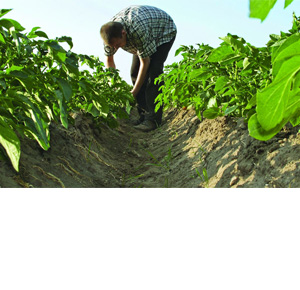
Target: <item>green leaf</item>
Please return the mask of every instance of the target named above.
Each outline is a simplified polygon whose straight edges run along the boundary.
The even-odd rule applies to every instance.
[[[30,133],[38,143],[45,151],[49,149],[50,147],[49,141],[48,140],[46,136],[46,131],[43,127],[39,126],[41,125],[41,122],[38,124],[30,118],[27,117],[24,122],[27,128],[25,128],[29,131],[27,132]]]
[[[33,85],[34,85],[33,80],[25,78],[16,77],[26,90],[28,93],[32,93]]]
[[[23,66],[19,66],[13,65],[5,71],[7,72],[5,73],[9,74],[13,71],[20,71],[25,68]]]
[[[235,55],[235,54],[232,48],[228,45],[223,45],[219,47],[215,49],[214,49],[210,55],[207,60],[210,62],[219,62],[231,56]]]
[[[272,39],[271,40],[275,41],[279,41],[281,39],[280,36],[275,34],[272,34],[268,36]]]
[[[206,168],[203,168],[202,172],[203,172],[204,179],[207,183],[208,182],[208,178],[209,180],[208,175]],[[208,187],[208,184],[207,185]]]
[[[217,98],[215,97],[211,97],[213,98],[210,98],[207,105],[207,109],[214,107],[217,107]]]
[[[39,37],[40,37],[44,38],[49,39],[48,35],[44,32],[42,31],[36,31],[35,34],[36,35]]]
[[[177,56],[183,51],[187,49],[187,47],[183,46],[180,47],[180,48],[176,50],[175,55],[176,56]]]
[[[289,100],[291,90],[291,86],[294,76],[300,69],[300,56],[295,56],[284,63],[281,68],[277,75],[276,79],[267,87],[263,90],[257,93],[257,118],[261,125],[264,130],[268,131],[275,127],[282,122]]]
[[[44,150],[49,150],[50,146],[48,138],[49,134],[49,130],[48,125],[43,118],[43,117],[47,118],[37,106],[29,100],[26,96],[19,94],[18,93],[18,97],[25,103],[30,107],[29,112],[32,118],[26,117],[24,122],[28,129],[28,131],[36,140],[39,144]]]
[[[25,29],[24,27],[20,25],[20,23],[14,20],[10,19],[0,19],[0,26],[4,27],[8,30],[10,30],[13,26],[18,32],[20,31],[24,31]]]
[[[96,108],[100,113],[102,116],[107,117],[109,112],[110,112],[109,106],[107,102],[105,100],[101,100],[95,96],[93,100],[92,101],[92,102]]]
[[[230,65],[234,63],[236,61],[242,58],[242,56],[240,55],[234,55],[230,56],[227,58],[221,61],[221,65],[224,66]]]
[[[28,33],[27,37],[31,38],[30,37],[30,35],[34,35],[37,30],[41,28],[39,27],[33,27],[31,31]]]
[[[45,44],[55,51],[60,52],[66,52],[63,47],[59,45],[57,41],[53,40],[48,40],[44,42]]]
[[[9,12],[13,10],[11,9],[1,9],[0,12],[0,19],[2,17]]]
[[[28,74],[25,73],[21,71],[11,71],[9,74],[9,76],[11,76],[15,77],[19,79],[26,79],[28,78]]]
[[[13,65],[12,67],[7,69],[6,72],[7,76],[15,78],[19,81],[22,86],[26,89],[28,93],[31,93],[32,90],[34,85],[33,81],[25,71],[24,73],[24,67],[16,66]]]
[[[284,8],[286,8],[294,1],[292,0],[285,0],[285,4]]]
[[[1,33],[0,31],[0,42],[4,43],[5,45],[6,42],[2,34]]]
[[[299,51],[299,47],[297,47],[297,42],[298,42],[300,38],[300,34],[298,33],[294,33],[294,34],[283,40],[279,42],[280,46],[279,48],[272,52],[272,60],[273,62],[278,61],[285,58],[286,57],[290,54],[293,55],[297,54]]]
[[[6,91],[7,85],[6,87],[6,82],[4,80],[0,79],[0,84]]]
[[[273,76],[276,76],[280,68],[285,61],[294,56],[299,55],[300,55],[300,34],[298,33],[293,35],[286,40],[281,45],[272,55],[273,68],[272,70]]]
[[[42,31],[36,31],[41,28],[40,27],[34,27],[31,31],[27,36],[28,38],[32,38],[41,37],[49,39],[48,38],[48,37],[46,33]]]
[[[106,117],[107,117],[110,111],[110,110],[109,106],[107,102],[103,102],[101,105],[101,114],[105,116]]]
[[[71,85],[65,80],[61,78],[57,78],[57,81],[61,90],[62,91],[66,101],[69,102],[71,97],[72,97],[72,93],[73,94]]]
[[[71,50],[73,47],[73,42],[71,37],[64,36],[57,39],[59,40],[57,41],[62,42],[67,42],[70,47]]]
[[[300,55],[295,55],[295,56],[288,59],[284,62],[283,63],[280,68],[279,71],[277,71],[273,82],[280,81],[280,79],[285,78],[288,76],[292,77],[291,78],[299,71],[300,67]],[[276,63],[273,65],[276,66]]]
[[[13,65],[13,66],[7,69],[6,72],[7,75],[10,76],[18,78],[24,79],[28,78],[28,74],[21,70],[24,70],[24,67],[18,66]]]
[[[63,65],[69,73],[72,73],[78,76],[79,74],[78,63],[79,62],[75,59],[76,58],[71,56],[67,57],[65,63]]]
[[[87,64],[90,68],[94,69],[95,65],[95,60],[90,57],[91,56],[85,55],[80,54],[79,56],[82,63],[80,64],[82,65]]]
[[[245,109],[248,110],[252,108],[252,107],[256,105],[256,93],[255,96],[254,94],[248,103]]]
[[[297,89],[291,93],[288,104],[286,108],[286,110],[284,114],[284,119],[288,121],[291,119],[293,119],[293,120],[299,116],[300,114],[300,88]]]
[[[7,153],[15,170],[18,172],[19,170],[19,163],[21,151],[20,141],[16,134],[15,133],[9,126],[5,121],[5,120],[1,115],[0,117],[0,144],[3,146]]]
[[[298,116],[296,116],[291,119],[290,122],[294,127],[299,125],[300,123],[300,115]]]
[[[232,88],[228,88],[230,89],[225,93],[221,95],[223,96],[228,96],[236,94],[236,90],[235,92],[234,88],[230,87]]]
[[[288,98],[290,88],[291,84],[290,76],[287,76],[286,79],[281,80],[278,82],[274,82],[263,90],[257,93],[257,109],[258,119],[262,126],[265,130],[269,130],[277,126],[281,122],[286,106]]]
[[[60,51],[56,53],[56,55],[63,64],[66,60],[66,52],[60,52]]]
[[[243,68],[245,71],[250,64],[250,62],[248,57],[246,57],[243,62]]]
[[[59,107],[60,119],[63,126],[67,129],[68,129],[68,117],[66,107],[66,105],[64,101],[62,92],[58,90],[56,90],[55,93],[57,100],[58,98]]]
[[[238,37],[236,36],[230,35],[232,34],[226,34],[228,35],[224,37],[220,37],[224,42],[228,44],[236,50],[240,52],[244,52],[245,48],[244,46],[245,42],[245,40],[243,39],[238,39]]]
[[[268,15],[270,11],[273,7],[277,1],[278,0],[250,0],[250,17],[253,18],[257,18],[262,20],[263,22]]]
[[[248,122],[248,128],[250,136],[254,138],[259,140],[264,141],[268,140],[275,136],[278,132],[280,132],[285,122],[285,121],[282,122],[275,127],[270,130],[264,130],[258,121],[257,116],[257,114],[253,114],[255,115],[252,115]]]
[[[190,74],[190,80],[195,80],[193,79],[202,80],[206,80],[211,77],[212,74],[210,72],[203,68],[204,69],[199,69],[193,70]]]
[[[215,84],[215,89],[213,89],[217,92],[221,90],[227,85],[228,81],[228,77],[226,76],[222,76],[218,78]]]
[[[209,109],[208,109],[203,112],[203,117],[209,119],[214,119],[218,117],[218,116],[222,116],[221,112],[220,114],[220,109],[216,107],[214,107]]]
[[[128,115],[130,115],[131,109],[132,111],[132,106],[131,106],[129,101],[127,99],[125,109]]]
[[[92,114],[93,117],[99,117],[100,113],[92,103],[90,104],[89,105],[87,111],[91,114]]]
[[[287,107],[283,117],[281,121],[278,125],[273,128],[269,130],[265,130],[261,125],[258,119],[258,115],[256,114],[252,115],[248,123],[248,127],[250,135],[251,136],[259,140],[265,141],[270,139],[282,130],[282,129],[287,122],[290,121],[293,126],[297,126],[299,124],[300,120],[300,89],[298,89],[298,91],[291,96],[290,101]]]
[[[225,116],[228,115],[236,110],[238,107],[237,105],[230,107],[225,110],[224,114]]]

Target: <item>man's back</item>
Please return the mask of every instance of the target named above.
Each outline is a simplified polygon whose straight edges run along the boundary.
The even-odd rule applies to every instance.
[[[127,45],[123,49],[131,53],[136,54],[142,57],[147,57],[153,54],[159,46],[170,41],[176,35],[177,29],[173,19],[164,11],[158,8],[150,6],[133,5],[124,9],[114,16],[110,21],[122,23],[127,34]],[[106,55],[111,55],[115,53],[114,50]]]

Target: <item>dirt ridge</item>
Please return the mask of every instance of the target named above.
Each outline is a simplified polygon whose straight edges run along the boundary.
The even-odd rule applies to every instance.
[[[154,131],[146,133],[138,131],[132,127],[131,120],[121,120],[118,129],[112,129],[105,125],[96,124],[90,116],[80,113],[74,115],[74,124],[67,130],[60,125],[51,124],[51,148],[45,152],[34,140],[23,140],[22,145],[22,150],[19,173],[15,172],[9,161],[0,161],[0,187],[5,188],[21,188],[25,187],[44,188],[131,188],[135,187],[154,188],[162,188],[166,187],[177,188],[235,188],[300,187],[300,158],[300,151],[299,128],[288,126],[274,138],[266,142],[259,141],[249,136],[247,127],[243,120],[227,117],[221,117],[214,120],[205,119],[200,121],[193,110],[173,110],[165,113],[162,126]],[[135,110],[130,119],[137,117]]]

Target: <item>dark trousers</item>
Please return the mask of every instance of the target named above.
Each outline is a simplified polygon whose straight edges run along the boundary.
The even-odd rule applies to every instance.
[[[156,125],[160,125],[162,120],[162,116],[163,106],[155,113],[155,100],[159,93],[160,93],[159,89],[164,83],[154,84],[155,79],[161,74],[163,73],[164,63],[166,60],[169,52],[175,40],[175,36],[170,42],[163,44],[157,48],[157,50],[150,58],[150,65],[147,74],[146,78],[142,87],[136,98],[137,102],[138,111],[141,119],[150,120],[156,123]],[[131,77],[133,85],[135,84],[138,74],[140,65],[140,61],[138,55],[133,55],[131,70]]]

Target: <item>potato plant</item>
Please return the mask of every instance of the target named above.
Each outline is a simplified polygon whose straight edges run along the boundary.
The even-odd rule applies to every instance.
[[[244,117],[247,122],[250,135],[255,138],[263,141],[271,139],[289,122],[296,127],[300,122],[300,19],[293,14],[293,25],[291,30],[287,33],[282,32],[278,35],[270,35],[270,40],[266,47],[258,48],[253,46],[240,37],[230,34],[220,39],[224,40],[219,47],[215,48],[202,44],[198,48],[183,46],[177,50],[176,55],[180,53],[183,59],[179,62],[167,67],[166,72],[157,79],[161,86],[161,93],[157,99],[157,108],[164,104],[166,108],[171,106],[180,107],[194,107],[199,118],[215,118],[219,116],[227,116]]]
[[[208,45],[198,44],[198,48],[183,46],[176,51],[176,56],[180,53],[183,58],[180,62],[168,67],[166,73],[160,76],[157,81],[162,83],[162,92],[158,97],[158,103],[157,107],[164,103],[166,108],[170,106],[181,107],[186,107],[190,106],[194,107],[200,120],[202,116],[210,119],[225,115],[240,116],[248,118],[254,113],[251,107],[247,107],[248,102],[255,97],[257,90],[263,88],[269,84],[271,80],[271,58],[268,48],[257,48],[248,43],[243,38],[229,34],[225,37],[221,38],[223,41],[218,48],[213,48]]]
[[[300,122],[300,39],[300,19],[294,15],[293,28],[287,33],[282,33],[279,35],[271,35],[271,39],[268,45],[271,49],[272,65],[272,82],[265,88],[257,92],[256,97],[256,112],[251,118],[248,123],[249,131],[251,136],[260,140],[267,140],[275,136],[289,121],[293,126],[297,126]]]
[[[22,33],[25,29],[19,22],[2,17],[12,9],[1,9],[0,14],[0,145],[0,153],[9,157],[15,169],[19,171],[19,160],[21,152],[20,138],[28,137],[36,140],[45,151],[50,148],[50,137],[49,126],[51,122],[61,123],[67,129],[70,119],[69,112],[81,110],[111,125],[116,125],[117,118],[128,116],[133,98],[130,92],[130,87],[119,75],[117,70],[106,70],[102,62],[97,57],[78,54],[71,51],[73,45],[71,37],[61,37],[54,39],[49,39],[46,33],[35,27],[28,33]],[[86,64],[88,68],[84,70],[79,67]],[[68,51],[62,47],[64,43],[68,46]]]

